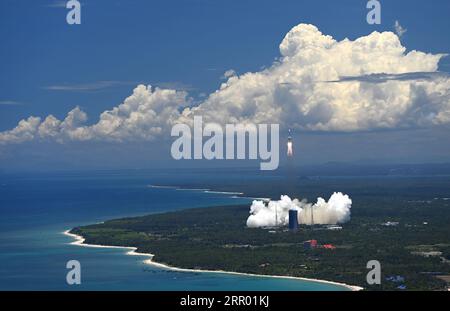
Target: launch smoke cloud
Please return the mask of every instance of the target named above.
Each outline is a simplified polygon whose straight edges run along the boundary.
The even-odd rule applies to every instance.
[[[298,220],[299,224],[307,225],[318,224],[341,224],[350,221],[352,201],[349,196],[339,192],[335,192],[327,202],[322,198],[318,198],[315,204],[309,203],[305,200],[292,199],[286,195],[281,196],[281,199],[277,201],[269,201],[268,204],[260,200],[254,200],[250,208],[250,215],[247,220],[247,226],[251,228],[268,227],[275,227],[286,226],[289,221],[289,210],[298,210]]]

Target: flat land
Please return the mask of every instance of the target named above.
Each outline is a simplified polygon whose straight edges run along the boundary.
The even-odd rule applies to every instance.
[[[228,271],[269,275],[284,275],[320,279],[361,286],[369,290],[397,290],[400,285],[405,285],[407,290],[444,290],[448,280],[437,276],[450,275],[450,225],[449,200],[431,193],[431,189],[438,191],[448,191],[447,185],[430,185],[420,180],[419,184],[408,182],[405,187],[384,182],[384,185],[367,190],[361,183],[354,183],[352,189],[347,182],[333,188],[347,188],[354,201],[351,221],[344,225],[342,230],[332,231],[320,226],[314,227],[301,227],[297,233],[285,230],[251,229],[245,226],[250,206],[232,206],[199,208],[146,216],[112,220],[104,223],[75,228],[70,232],[84,236],[86,243],[116,246],[137,246],[138,252],[155,254],[154,261],[181,268]],[[366,282],[367,262],[374,259],[380,261],[382,268],[382,285],[368,286]],[[306,249],[302,242],[315,238],[319,244],[333,244],[337,249]],[[386,280],[391,276],[400,276],[405,280],[397,282]],[[387,221],[399,222],[394,226],[382,225]],[[328,183],[321,181],[320,186],[330,187]]]

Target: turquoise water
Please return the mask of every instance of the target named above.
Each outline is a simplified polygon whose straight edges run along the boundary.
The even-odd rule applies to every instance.
[[[142,262],[147,257],[139,256],[127,256],[125,249],[93,248],[80,247],[69,243],[74,239],[62,234],[63,231],[78,225],[88,224],[123,216],[140,215],[196,207],[239,204],[251,202],[249,198],[236,198],[234,194],[205,193],[204,191],[182,191],[172,188],[153,188],[148,185],[185,184],[193,177],[189,174],[182,176],[178,173],[161,173],[112,172],[108,173],[73,173],[22,175],[0,175],[0,290],[225,290],[346,290],[340,286],[297,280],[230,275],[217,273],[176,272],[147,265]],[[75,259],[81,263],[82,284],[70,286],[66,283],[66,262]]]

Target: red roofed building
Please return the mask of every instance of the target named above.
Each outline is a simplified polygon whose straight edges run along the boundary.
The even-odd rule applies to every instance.
[[[324,247],[322,248],[327,249],[332,249],[332,250],[337,248],[333,245],[331,244],[326,244],[322,246]]]

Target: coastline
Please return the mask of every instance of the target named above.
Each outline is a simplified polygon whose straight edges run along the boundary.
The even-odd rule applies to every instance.
[[[232,195],[231,198],[239,199],[260,200],[270,200],[270,198],[266,198],[248,197],[243,195],[246,194],[242,192],[224,191],[217,191],[206,188],[184,188],[177,186],[152,185],[148,185],[149,188],[164,189],[172,189],[176,191],[191,191],[207,193],[212,194],[221,194]]]
[[[175,267],[153,261],[154,254],[146,253],[138,253],[136,247],[118,246],[113,246],[90,244],[84,243],[85,239],[82,236],[70,233],[70,229],[61,233],[67,236],[71,237],[76,240],[68,244],[84,247],[103,248],[124,249],[129,250],[125,255],[138,256],[145,256],[150,258],[143,261],[146,264],[172,271],[183,272],[208,273],[228,274],[246,276],[266,278],[291,279],[326,284],[341,286],[346,288],[352,291],[360,291],[364,289],[364,288],[358,286],[350,285],[344,283],[340,283],[331,281],[307,278],[299,277],[276,275],[266,275],[237,272],[228,271],[220,270],[213,270],[191,269]]]

